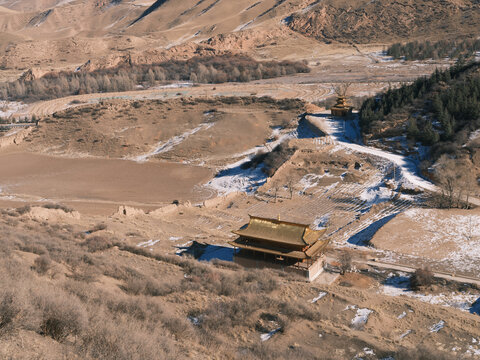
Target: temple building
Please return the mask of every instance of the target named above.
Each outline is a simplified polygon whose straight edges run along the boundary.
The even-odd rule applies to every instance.
[[[280,268],[286,271],[297,272],[312,282],[323,270],[325,249],[328,244],[328,239],[322,239],[326,229],[320,230],[311,230],[308,225],[272,219],[251,216],[248,224],[233,233],[240,237],[228,243],[241,251],[236,252],[234,261],[247,267],[269,267]]]

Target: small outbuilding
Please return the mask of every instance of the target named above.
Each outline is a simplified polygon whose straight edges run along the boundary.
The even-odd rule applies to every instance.
[[[288,271],[298,272],[305,276],[310,281],[314,279],[323,271],[324,261],[324,251],[329,242],[324,237],[326,229],[320,230],[312,230],[308,225],[254,216],[250,216],[250,220],[248,224],[233,233],[240,237],[228,243],[241,251],[236,252],[234,261],[249,267],[276,267]]]

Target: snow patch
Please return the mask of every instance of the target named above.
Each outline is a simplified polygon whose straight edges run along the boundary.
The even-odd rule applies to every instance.
[[[360,329],[367,323],[369,316],[373,311],[369,309],[365,308],[358,308],[355,317],[351,320],[352,327],[356,329]]]
[[[253,193],[259,187],[266,183],[267,177],[263,170],[263,164],[258,165],[256,168],[243,168],[245,164],[249,162],[256,152],[268,150],[269,151],[288,139],[303,137],[308,135],[303,130],[301,131],[299,125],[299,129],[285,133],[280,136],[281,130],[277,128],[272,131],[270,138],[278,138],[268,143],[268,146],[257,146],[240,154],[232,155],[233,158],[243,156],[244,158],[232,164],[228,165],[224,168],[211,180],[205,186],[216,190],[218,194],[225,195],[234,192],[240,192]]]
[[[319,300],[323,298],[323,297],[327,295],[327,292],[319,292],[319,295],[312,300],[311,299],[311,303],[315,303]]]
[[[137,247],[151,247],[153,246],[161,240],[149,240],[145,242],[141,242],[137,244]]]
[[[0,101],[0,117],[4,118],[8,118],[21,110],[25,109],[27,105],[20,102]]]
[[[382,186],[377,186],[379,187],[369,188],[363,191],[360,195],[360,199],[365,201],[370,204],[375,204],[388,201],[392,198],[392,190]]]
[[[434,249],[448,248],[449,250],[441,261],[451,264],[455,268],[462,271],[468,272],[472,271],[476,272],[478,268],[477,264],[480,260],[480,215],[470,214],[466,215],[458,214],[453,214],[426,209],[410,209],[403,214],[410,219],[421,225],[423,232],[429,236],[422,236],[420,241],[412,244],[412,253],[420,255],[424,253],[425,248]]]
[[[331,176],[328,172],[322,175],[312,174],[308,174],[303,177],[299,182],[299,183],[303,188],[300,192],[301,194],[305,193],[308,189],[318,186],[319,182],[319,180],[325,177],[332,177],[332,174]]]
[[[433,305],[437,305],[455,308],[464,311],[475,312],[473,311],[475,302],[480,298],[480,294],[466,293],[457,293],[453,292],[449,293],[433,294],[423,294],[414,292],[409,290],[410,282],[409,278],[403,273],[399,273],[400,277],[391,273],[382,286],[380,291],[384,294],[390,296],[407,296]]]
[[[396,165],[399,173],[400,183],[409,183],[415,187],[431,191],[435,191],[437,189],[435,185],[419,176],[417,166],[415,161],[405,156],[395,154],[375,148],[362,145],[361,140],[358,123],[358,118],[347,122],[343,120],[338,119],[326,114],[321,114],[319,120],[323,128],[337,143],[343,147],[356,152],[368,154],[385,159],[391,163]],[[311,119],[315,122],[318,120],[312,115]]]
[[[181,82],[179,83],[175,83],[164,85],[162,85],[149,88],[153,90],[169,89],[184,88],[188,88],[193,86],[193,83],[191,82]]]
[[[443,329],[445,325],[445,321],[441,320],[439,322],[431,326],[429,329],[431,333],[436,333]]]
[[[312,226],[313,230],[320,230],[325,229],[330,217],[330,214],[325,214],[327,215],[324,215],[315,219]]]
[[[276,328],[278,329],[273,330],[268,333],[265,333],[260,335],[261,341],[265,341],[269,340],[272,336],[281,330],[281,328]]]

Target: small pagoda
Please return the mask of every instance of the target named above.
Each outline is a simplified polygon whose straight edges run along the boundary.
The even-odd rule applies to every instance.
[[[353,108],[347,101],[347,97],[346,95],[348,88],[351,84],[342,84],[342,85],[335,87],[334,90],[337,95],[336,104],[331,108],[331,112],[332,116],[339,117],[347,117],[352,114]]]

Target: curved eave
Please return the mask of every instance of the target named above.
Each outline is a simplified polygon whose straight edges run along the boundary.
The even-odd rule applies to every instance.
[[[236,241],[232,241],[228,243],[237,248],[248,250],[256,251],[270,254],[280,256],[292,258],[300,260],[303,260],[308,258],[306,254],[304,252],[298,251],[280,251],[272,249],[267,248],[248,245],[242,243],[234,242]]]

